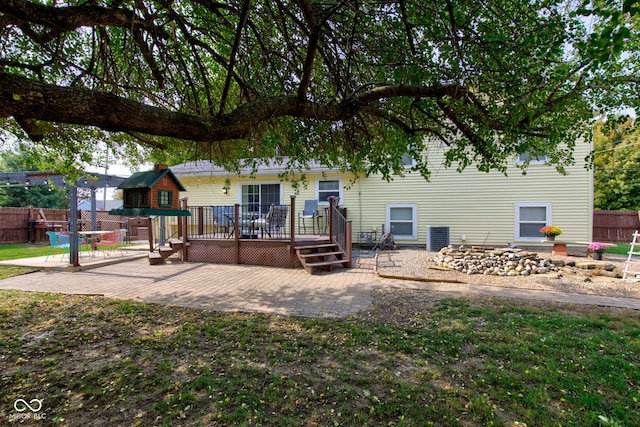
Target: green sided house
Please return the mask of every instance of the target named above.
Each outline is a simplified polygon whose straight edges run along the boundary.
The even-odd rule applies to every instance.
[[[592,233],[593,177],[591,169],[586,168],[583,160],[591,151],[591,143],[581,142],[576,145],[574,156],[577,164],[566,166],[566,176],[545,164],[544,157],[531,160],[526,175],[517,167],[522,158],[514,158],[506,176],[498,172],[479,172],[471,166],[459,174],[454,168],[446,169],[442,166],[445,152],[434,147],[427,155],[432,173],[429,183],[417,173],[407,172],[406,176],[387,182],[376,176],[363,177],[352,182],[353,177],[325,167],[319,163],[309,165],[306,186],[295,186],[278,178],[284,168],[276,161],[260,169],[251,178],[248,169],[245,176],[232,174],[206,160],[172,166],[171,170],[189,192],[189,206],[211,211],[218,231],[221,223],[227,232],[232,215],[223,218],[221,207],[239,205],[248,231],[239,233],[241,238],[267,237],[263,229],[256,229],[254,219],[267,216],[270,205],[290,205],[291,196],[295,196],[295,212],[289,212],[295,219],[293,234],[322,234],[328,232],[329,196],[336,196],[351,225],[351,242],[369,247],[379,240],[384,232],[393,229],[395,243],[402,247],[420,247],[435,251],[446,245],[506,245],[511,242],[521,247],[539,246],[550,250],[539,230],[542,226],[554,224],[564,231],[558,239],[570,243],[590,242]],[[310,217],[301,215],[307,203],[317,203],[316,213]],[[408,159],[407,168],[412,166]]]

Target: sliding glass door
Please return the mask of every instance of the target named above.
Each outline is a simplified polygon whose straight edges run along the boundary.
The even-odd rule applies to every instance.
[[[248,184],[242,185],[241,198],[242,196],[241,202],[244,213],[251,216],[259,216],[267,213],[271,204],[277,205],[281,204],[281,183],[273,183],[271,184]]]

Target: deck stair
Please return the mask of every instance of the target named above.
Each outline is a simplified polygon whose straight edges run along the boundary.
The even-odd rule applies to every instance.
[[[148,256],[150,265],[155,265],[165,263],[167,258],[172,255],[178,252],[181,252],[184,246],[183,241],[178,239],[168,239],[169,246],[161,246],[157,248],[157,253],[156,251],[150,252]],[[186,244],[189,245],[189,243]]]
[[[305,243],[305,245],[295,247],[296,254],[303,267],[310,275],[317,269],[323,269],[331,272],[335,267],[347,267],[349,263],[343,251],[341,251],[337,245],[333,243],[319,243],[313,244]]]

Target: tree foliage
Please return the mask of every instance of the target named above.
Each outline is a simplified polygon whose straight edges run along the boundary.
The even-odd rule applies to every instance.
[[[78,163],[90,159],[95,140],[107,136],[112,147],[124,155],[137,152],[134,143],[144,147],[146,157],[174,162],[203,158],[233,167],[239,160],[288,156],[296,166],[314,160],[355,172],[391,174],[403,172],[402,156],[409,153],[417,160],[415,168],[428,177],[430,145],[440,144],[447,147],[446,163],[462,169],[474,163],[480,170],[504,170],[515,154],[545,155],[558,168],[572,161],[571,150],[594,110],[637,105],[637,0],[588,2],[575,7],[563,0],[452,1],[448,0],[359,2],[350,0],[328,2],[307,0],[147,1],[100,0],[88,2],[73,0],[52,3],[24,0],[0,0],[0,117],[5,117],[4,129],[53,149],[73,155],[60,157]],[[80,138],[77,126],[94,129],[90,138]]]
[[[601,123],[596,126],[594,134],[594,153],[593,157],[594,169],[594,208],[598,210],[640,210],[640,128],[631,124],[630,120],[622,123],[605,124]]]
[[[0,183],[0,207],[31,207],[61,209],[69,209],[69,198],[68,189],[51,186],[36,185],[32,186],[25,185],[13,186],[7,186]],[[1,154],[0,163],[0,172],[36,171],[40,169],[38,158],[26,150],[21,150],[17,153],[5,152]]]

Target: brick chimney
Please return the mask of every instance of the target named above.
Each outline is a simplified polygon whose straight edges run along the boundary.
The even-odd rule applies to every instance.
[[[154,167],[154,173],[156,173],[156,174],[164,170],[168,169],[168,165],[166,164],[155,164]]]

